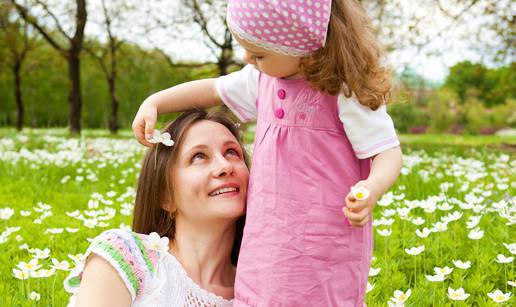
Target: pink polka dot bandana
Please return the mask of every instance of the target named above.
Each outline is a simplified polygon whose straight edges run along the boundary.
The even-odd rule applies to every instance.
[[[275,52],[293,56],[303,56],[311,53],[324,46],[327,32],[331,9],[331,0],[229,0],[228,4],[227,17],[228,26],[235,35],[259,47]]]

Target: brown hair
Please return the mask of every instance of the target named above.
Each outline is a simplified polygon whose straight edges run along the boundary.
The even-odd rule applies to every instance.
[[[242,147],[242,138],[239,130],[231,119],[224,113],[210,113],[196,109],[185,112],[164,128],[162,132],[168,132],[176,143],[172,146],[158,145],[154,148],[148,150],[144,158],[138,181],[132,228],[134,232],[146,234],[156,232],[161,236],[167,236],[171,241],[175,237],[175,217],[169,209],[164,208],[165,204],[170,203],[173,198],[173,186],[172,174],[177,158],[178,153],[184,140],[184,135],[193,124],[202,120],[206,120],[219,123],[226,127],[235,137]],[[237,219],[235,239],[231,254],[232,263],[236,266],[245,220],[245,216]],[[249,159],[244,149],[244,160],[247,166]]]
[[[380,62],[385,55],[376,37],[364,10],[356,0],[333,0],[326,42],[325,46],[314,53],[301,59],[301,72],[307,79],[313,88],[334,95],[342,92],[347,98],[355,94],[360,103],[375,110],[381,105],[388,102],[391,89],[391,70]]]

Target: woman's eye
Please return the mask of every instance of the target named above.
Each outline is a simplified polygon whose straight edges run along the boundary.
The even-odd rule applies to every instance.
[[[226,153],[226,154],[234,156],[240,157],[240,156],[237,150],[233,149],[228,149]]]
[[[254,59],[257,60],[262,60],[263,58],[263,56],[259,56],[253,55]]]
[[[195,154],[192,158],[191,161],[194,162],[198,160],[201,160],[205,158],[205,155],[201,153],[199,153]]]

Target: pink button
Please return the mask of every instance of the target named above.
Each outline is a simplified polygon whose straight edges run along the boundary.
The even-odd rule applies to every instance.
[[[283,118],[285,114],[283,109],[281,108],[279,108],[275,110],[275,116],[280,119],[282,119]]]
[[[277,94],[280,99],[283,100],[286,98],[286,91],[282,89],[278,90]]]

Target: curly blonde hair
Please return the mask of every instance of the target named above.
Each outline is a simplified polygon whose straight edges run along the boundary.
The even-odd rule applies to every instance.
[[[384,52],[361,5],[355,0],[333,0],[326,42],[325,46],[314,53],[301,59],[300,70],[313,88],[334,95],[342,93],[348,98],[354,94],[361,104],[375,110],[380,106],[387,103],[390,97],[392,73],[391,69],[380,62],[384,56]]]

